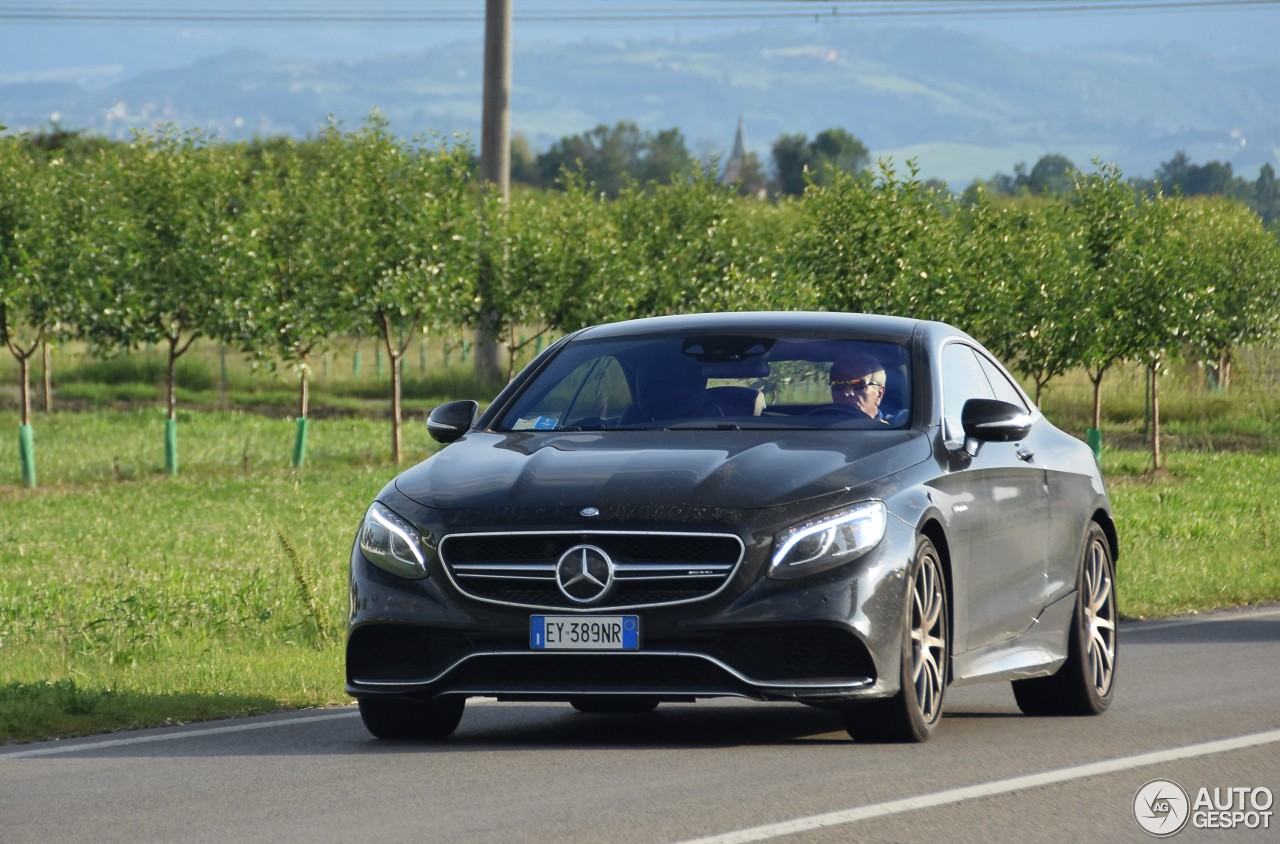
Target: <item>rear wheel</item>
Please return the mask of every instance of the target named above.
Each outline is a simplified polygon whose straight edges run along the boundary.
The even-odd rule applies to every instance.
[[[843,721],[848,732],[856,740],[899,742],[922,742],[928,739],[941,718],[947,682],[948,622],[946,581],[939,554],[931,541],[923,536],[918,539],[915,556],[909,574],[910,582],[904,614],[902,654],[900,667],[901,689],[893,697],[864,703],[842,710]]]
[[[360,698],[359,709],[363,723],[370,733],[379,739],[404,740],[429,740],[446,738],[454,732],[460,721],[465,703],[465,697],[450,697],[431,701],[422,701],[382,698]]]
[[[1076,602],[1068,643],[1068,655],[1065,663],[1052,676],[1012,682],[1015,698],[1020,709],[1027,715],[1096,715],[1106,711],[1114,696],[1118,637],[1114,563],[1109,542],[1099,526],[1094,522],[1089,529],[1079,573]]]

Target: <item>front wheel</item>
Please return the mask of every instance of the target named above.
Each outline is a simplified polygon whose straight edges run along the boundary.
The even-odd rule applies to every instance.
[[[1105,711],[1114,699],[1118,642],[1118,617],[1114,576],[1114,563],[1109,542],[1099,525],[1092,523],[1088,532],[1078,578],[1076,603],[1069,635],[1067,659],[1055,674],[1047,677],[1014,681],[1012,685],[1016,701],[1022,712],[1029,715],[1097,715]]]
[[[918,540],[909,576],[910,580],[903,622],[903,637],[900,673],[901,689],[893,697],[864,703],[841,710],[846,731],[856,740],[899,742],[922,742],[927,740],[941,719],[947,682],[948,634],[947,586],[940,556],[930,539],[922,536]]]
[[[432,740],[446,738],[454,732],[460,721],[465,703],[465,697],[448,697],[432,701],[422,701],[381,698],[360,698],[358,702],[362,721],[370,733],[379,739],[398,740]]]

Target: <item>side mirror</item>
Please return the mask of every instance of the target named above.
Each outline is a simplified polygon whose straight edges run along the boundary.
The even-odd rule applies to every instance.
[[[972,455],[976,453],[978,444],[982,442],[1014,442],[1026,437],[1032,427],[1032,418],[1023,407],[1002,401],[991,399],[969,399],[962,408],[961,421],[965,436],[965,451]]]
[[[472,400],[462,400],[445,403],[432,410],[427,419],[427,426],[430,436],[438,442],[446,444],[456,441],[469,430],[477,417],[479,406],[477,402]]]

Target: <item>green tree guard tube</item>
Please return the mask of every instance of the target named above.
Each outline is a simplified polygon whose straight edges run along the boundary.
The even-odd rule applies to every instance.
[[[176,419],[166,419],[165,438],[165,462],[166,472],[171,476],[176,476],[178,472],[178,459],[177,446]]]
[[[33,433],[31,425],[22,423],[19,427],[19,445],[21,470],[24,486],[31,488],[36,488],[36,475],[34,453]]]
[[[1100,429],[1094,428],[1088,428],[1086,431],[1086,441],[1092,450],[1096,459],[1101,460],[1102,444],[1102,433]]]
[[[295,442],[293,454],[293,467],[300,468],[305,464],[308,424],[308,417],[299,417],[297,421],[297,425]]]

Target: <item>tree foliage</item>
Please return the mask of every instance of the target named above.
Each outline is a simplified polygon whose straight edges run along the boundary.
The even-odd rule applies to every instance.
[[[536,166],[540,185],[553,186],[564,172],[580,173],[598,190],[609,196],[617,196],[627,183],[666,183],[691,174],[695,163],[688,150],[681,132],[674,128],[655,133],[641,130],[634,122],[619,121],[613,128],[602,124],[585,133],[565,137],[553,143],[547,152],[537,157]]]
[[[831,128],[821,132],[811,141],[803,134],[790,134],[779,137],[772,146],[772,156],[775,173],[775,191],[781,195],[800,196],[808,185],[829,186],[841,177],[862,172],[870,163],[870,155],[864,144],[843,128]]]
[[[1191,351],[1228,383],[1232,350],[1274,340],[1279,319],[1280,247],[1258,216],[1238,201],[1153,192],[1125,181],[1116,167],[1098,162],[1088,174],[1071,168],[1072,185],[1011,196],[976,185],[963,200],[920,180],[913,162],[901,172],[884,160],[873,171],[840,165],[802,172],[803,192],[768,203],[744,196],[694,164],[684,171],[656,152],[683,147],[674,136],[653,147],[625,124],[583,140],[603,155],[636,153],[664,174],[651,182],[625,178],[605,189],[585,167],[560,167],[557,190],[522,189],[505,203],[479,185],[470,148],[438,139],[399,141],[376,114],[354,132],[331,126],[310,141],[224,145],[196,135],[142,135],[129,144],[82,145],[0,137],[0,339],[21,359],[48,333],[82,336],[106,351],[159,344],[174,361],[196,337],[212,337],[299,371],[299,416],[306,415],[306,377],[311,356],[338,335],[378,336],[391,362],[392,447],[400,459],[399,363],[409,343],[432,325],[472,329],[491,318],[510,351],[509,371],[524,343],[603,321],[685,311],[812,309],[890,313],[953,322],[986,343],[1041,392],[1061,373],[1082,366],[1098,389],[1106,373],[1120,361],[1141,361],[1155,377],[1169,357]],[[812,143],[799,135],[774,148],[858,164],[848,138],[826,132]],[[1039,169],[1037,184],[1056,185],[1070,162],[1054,160]],[[1256,187],[1274,192],[1274,175]]]

